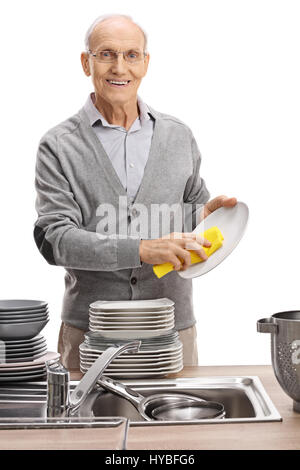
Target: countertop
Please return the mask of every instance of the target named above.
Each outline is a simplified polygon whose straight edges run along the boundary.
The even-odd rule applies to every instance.
[[[259,377],[263,385],[283,419],[282,422],[230,424],[222,424],[162,426],[130,427],[126,446],[128,450],[167,450],[176,449],[180,450],[205,449],[209,450],[224,449],[273,449],[300,450],[300,414],[294,412],[292,408],[292,401],[282,390],[277,382],[273,372],[272,366],[254,366],[221,366],[199,367],[186,367],[180,373],[171,375],[169,377],[227,376],[247,375]],[[74,430],[67,430],[70,434],[69,438],[63,437],[60,430],[0,430],[0,449],[99,449],[99,442],[94,429],[76,429],[76,439],[74,439]],[[78,374],[72,374],[72,380],[79,380]]]

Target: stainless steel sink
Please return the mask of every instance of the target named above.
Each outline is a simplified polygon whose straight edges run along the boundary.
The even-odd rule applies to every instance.
[[[130,425],[137,426],[169,424],[193,424],[249,422],[281,421],[282,419],[277,410],[268,396],[258,377],[254,376],[240,377],[208,377],[173,379],[137,380],[127,380],[121,381],[146,396],[156,393],[176,393],[180,392],[194,395],[201,398],[223,403],[226,411],[226,417],[222,419],[195,421],[179,421],[167,422],[153,421],[147,422],[143,420],[135,408],[126,400],[103,390],[99,387],[92,392],[81,406],[74,417],[74,422],[80,423],[93,418],[98,419],[113,416],[125,417],[130,419]],[[14,425],[30,427],[30,423],[35,427],[42,423],[46,426],[53,421],[46,419],[46,400],[47,384],[43,382],[30,383],[8,384],[0,386],[0,428],[9,425]],[[71,382],[71,389],[75,388],[78,382]]]

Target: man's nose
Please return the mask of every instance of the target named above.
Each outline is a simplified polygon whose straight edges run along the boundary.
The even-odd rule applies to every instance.
[[[116,60],[112,63],[112,71],[119,74],[127,70],[127,64],[124,58],[123,54],[118,54],[118,56]]]

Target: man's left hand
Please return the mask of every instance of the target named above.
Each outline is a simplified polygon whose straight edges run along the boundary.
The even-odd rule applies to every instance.
[[[221,195],[207,202],[204,207],[201,219],[203,220],[204,219],[213,212],[217,209],[221,208],[222,207],[234,207],[237,203],[237,199],[234,197],[229,198],[225,195]]]

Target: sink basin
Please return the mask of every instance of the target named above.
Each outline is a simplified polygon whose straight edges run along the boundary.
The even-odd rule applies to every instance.
[[[222,419],[195,421],[144,421],[131,403],[124,399],[105,391],[100,386],[93,390],[74,416],[74,422],[80,423],[88,419],[97,419],[115,416],[129,418],[131,426],[139,426],[181,424],[196,424],[219,423],[281,421],[282,419],[277,410],[268,396],[258,377],[254,376],[226,377],[212,377],[187,378],[173,379],[137,380],[123,380],[122,382],[146,396],[156,393],[184,393],[213,401],[221,402],[225,406],[226,416]],[[52,421],[46,418],[46,404],[47,384],[43,382],[4,384],[0,386],[0,427],[16,424],[30,427],[30,423],[36,427],[42,423],[45,427]],[[71,382],[71,391],[76,386],[78,382]]]
[[[268,396],[258,377],[208,377],[175,379],[145,380],[132,381],[126,380],[121,381],[145,396],[157,393],[184,393],[212,401],[217,401],[224,405],[226,413],[226,418],[196,421],[184,421],[184,424],[196,424],[240,422],[281,421],[282,419],[277,410]],[[130,425],[136,426],[140,425],[183,424],[183,421],[170,421],[166,422],[152,421],[144,421],[132,404],[123,398],[114,395],[99,388],[99,390],[92,392],[79,411],[79,415],[108,416],[112,414],[125,417],[130,419]]]

